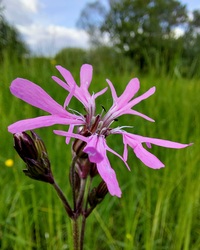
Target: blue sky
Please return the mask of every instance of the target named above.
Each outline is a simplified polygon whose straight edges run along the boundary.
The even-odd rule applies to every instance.
[[[88,48],[88,35],[83,31],[77,29],[76,24],[81,11],[88,2],[94,2],[90,0],[28,0],[3,0],[3,4],[5,7],[5,15],[8,21],[16,26],[31,49],[35,53],[45,54],[50,56],[53,55],[63,47],[77,47]],[[187,5],[188,10],[192,11],[194,9],[200,9],[200,1],[196,0],[181,0],[181,2]],[[106,2],[106,0],[101,1]]]

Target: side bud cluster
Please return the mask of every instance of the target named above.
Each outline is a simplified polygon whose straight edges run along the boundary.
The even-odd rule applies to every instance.
[[[54,182],[53,176],[51,170],[50,163],[44,142],[41,139],[35,132],[31,131],[31,136],[25,132],[23,132],[17,133],[13,135],[14,139],[14,147],[17,152],[22,159],[26,164],[27,169],[24,169],[23,172],[29,177],[33,179],[53,184]]]
[[[96,169],[96,164],[90,162],[88,156],[83,150],[86,145],[86,143],[78,139],[75,139],[73,144],[72,149],[74,157],[76,157],[76,171],[81,179],[86,179],[88,176],[93,177],[98,174],[97,167]],[[83,131],[81,134],[87,137],[88,136],[91,134],[90,132],[86,130],[83,134]]]

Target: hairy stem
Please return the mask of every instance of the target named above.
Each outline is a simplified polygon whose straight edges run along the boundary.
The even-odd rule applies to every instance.
[[[65,196],[60,188],[56,182],[55,182],[52,184],[56,191],[63,204],[66,211],[70,218],[73,218],[74,214]]]
[[[90,178],[89,185],[85,185],[85,206],[83,211],[82,212],[82,222],[81,226],[80,241],[80,250],[83,250],[84,240],[85,232],[86,220],[87,216],[86,216],[88,208],[88,199],[90,191],[93,178]]]
[[[81,230],[80,241],[80,250],[83,250],[84,240],[85,231],[86,219],[85,215],[83,213],[82,220]]]
[[[86,179],[81,179],[81,183],[80,187],[79,196],[77,198],[76,207],[78,211],[77,210],[78,214],[81,208],[82,202],[83,204],[83,200],[85,189]]]
[[[80,250],[79,245],[79,233],[78,220],[76,217],[73,221],[73,236],[74,250]]]
[[[77,159],[77,155],[76,157],[74,157],[72,162],[71,169],[71,174],[72,190],[73,202],[74,208],[74,212],[76,212],[76,193],[75,188],[76,190],[75,185],[75,164]]]

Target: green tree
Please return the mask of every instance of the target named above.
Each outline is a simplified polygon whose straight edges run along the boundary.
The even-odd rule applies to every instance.
[[[90,37],[91,44],[94,45],[100,45],[104,42],[104,38],[102,37],[103,33],[101,30],[101,28],[105,20],[106,14],[107,12],[105,7],[102,3],[102,2],[98,0],[96,1],[91,3],[87,3],[85,7],[82,11],[79,19],[77,22],[77,26],[82,29],[86,30]]]
[[[16,56],[19,58],[23,57],[23,55],[27,54],[29,51],[27,46],[23,40],[22,39],[17,29],[9,24],[6,20],[3,14],[3,7],[0,1],[0,60],[3,60],[3,56],[6,52],[7,53],[11,56]]]
[[[97,10],[104,8],[100,6],[100,1],[94,2],[91,10],[91,6],[87,5],[80,16],[79,25],[81,22],[83,28],[89,32],[91,28],[98,30],[102,34],[108,35],[112,44],[118,48],[121,52],[126,54],[135,60],[141,69],[143,69],[148,66],[159,67],[163,64],[167,65],[168,70],[171,66],[172,60],[174,65],[174,56],[176,52],[180,54],[181,49],[183,46],[182,39],[177,39],[175,35],[175,29],[187,23],[187,15],[186,6],[175,0],[109,0],[107,11],[101,12]],[[90,12],[95,9],[95,3],[97,7],[96,12],[95,19],[91,18],[94,14]],[[97,19],[97,14],[101,16],[101,18]],[[83,15],[85,20],[83,23]],[[95,20],[101,20],[98,22]]]
[[[55,59],[58,64],[65,65],[71,65],[71,67],[75,67],[76,65],[80,65],[84,63],[85,62],[87,58],[87,54],[86,51],[80,48],[63,48],[56,54]]]
[[[184,59],[183,64],[183,74],[187,75],[188,76],[200,75],[199,71],[200,63],[200,10],[194,10],[192,13],[192,18],[189,19],[186,31],[184,37],[184,51],[183,55]]]

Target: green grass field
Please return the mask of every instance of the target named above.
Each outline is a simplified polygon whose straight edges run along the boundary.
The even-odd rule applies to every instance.
[[[132,152],[129,156],[130,173],[122,162],[110,153],[109,158],[112,166],[116,171],[123,194],[121,199],[112,197],[108,194],[103,202],[95,210],[88,219],[86,227],[85,250],[116,250],[120,249],[129,250],[200,250],[200,97],[200,79],[185,79],[166,76],[145,75],[137,74],[133,68],[132,72],[117,70],[113,73],[111,67],[102,67],[99,71],[98,65],[94,65],[93,83],[90,90],[97,91],[107,86],[106,78],[111,80],[120,94],[132,77],[139,77],[141,84],[140,94],[155,85],[157,90],[153,96],[136,106],[137,110],[155,119],[156,123],[151,123],[139,117],[125,116],[119,119],[118,125],[129,125],[133,126],[132,132],[140,135],[165,139],[185,143],[194,142],[193,146],[181,150],[169,149],[153,146],[152,151],[157,156],[165,163],[166,167],[160,170],[149,169],[136,158]],[[9,86],[12,80],[17,77],[26,78],[42,86],[55,99],[62,105],[66,94],[51,78],[52,75],[59,75],[50,60],[27,60],[20,63],[14,60],[8,59],[0,65],[0,191],[0,250],[57,250],[72,249],[71,223],[53,189],[50,185],[27,178],[22,171],[25,166],[14,150],[12,135],[7,132],[7,126],[15,121],[44,114],[44,112],[32,107],[11,95],[9,91]],[[54,135],[51,128],[40,129],[36,131],[43,139],[47,147],[55,178],[70,200],[71,196],[68,175],[71,158],[70,147],[65,144],[64,138]],[[107,108],[113,103],[108,90],[104,98],[99,98],[99,110],[102,104]],[[121,152],[122,148],[120,139],[110,137],[110,143],[116,151]],[[81,65],[70,67],[70,65],[62,65],[71,71],[78,83],[79,80],[79,69]],[[12,159],[14,163],[13,167],[8,167],[4,164],[7,159]],[[57,129],[62,126],[53,126]]]

